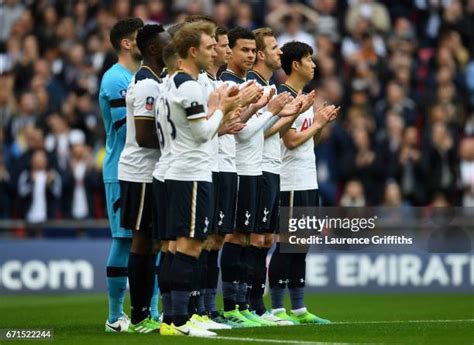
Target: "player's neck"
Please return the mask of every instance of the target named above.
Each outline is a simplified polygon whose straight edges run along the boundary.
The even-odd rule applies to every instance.
[[[122,54],[124,55],[119,55],[118,59],[118,63],[124,67],[131,72],[134,73],[138,70],[141,64],[141,62],[134,59],[129,55],[127,54]]]
[[[150,69],[158,76],[160,75],[163,69],[163,66],[160,65],[151,59],[150,60],[146,59],[144,59],[142,65],[147,67]]]
[[[273,70],[269,68],[263,63],[259,63],[254,65],[253,70],[258,73],[261,77],[263,77],[266,82],[268,83],[273,74]]]
[[[180,66],[180,70],[181,70],[189,74],[195,79],[197,79],[200,72],[200,70],[194,61],[189,59],[183,59]]]
[[[221,66],[219,66],[212,64],[207,70],[207,72],[213,76],[215,78],[217,77],[217,73],[220,67]]]
[[[234,73],[235,74],[242,79],[245,79],[246,77],[247,71],[239,68],[239,67],[231,62],[229,62],[227,69]]]
[[[291,87],[296,91],[299,92],[303,89],[306,84],[306,81],[293,74],[289,76],[285,83],[285,84],[290,86]]]

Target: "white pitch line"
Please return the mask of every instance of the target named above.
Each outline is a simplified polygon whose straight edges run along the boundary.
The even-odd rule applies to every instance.
[[[276,339],[256,338],[250,338],[234,337],[219,336],[215,337],[210,337],[206,339],[228,340],[235,341],[252,342],[261,343],[284,344],[308,345],[376,345],[376,343],[352,343],[330,342],[317,342],[309,341],[287,340]]]
[[[206,339],[228,340],[231,341],[253,342],[260,343],[283,344],[308,345],[375,345],[380,343],[357,343],[325,342],[304,341],[294,340],[273,339],[259,338],[248,338],[236,337],[219,336],[215,337],[210,337]],[[468,322],[474,322],[474,319],[456,319],[452,320],[392,320],[370,321],[351,321],[333,322],[329,324],[325,325],[318,325],[322,327],[327,327],[333,325],[356,324],[382,324],[405,323],[445,323]],[[315,326],[314,325],[301,325],[298,327],[305,326]]]
[[[403,323],[444,323],[467,322],[474,322],[474,319],[456,319],[452,320],[392,320],[370,321],[349,321],[335,322],[331,322],[330,324],[324,325],[320,325],[323,326],[337,325],[350,324],[380,324]],[[310,326],[308,325],[302,325],[305,326]]]

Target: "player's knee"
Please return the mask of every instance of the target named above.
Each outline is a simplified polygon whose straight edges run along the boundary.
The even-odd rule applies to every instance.
[[[180,252],[193,257],[198,258],[202,250],[202,248],[203,242],[199,240],[188,238],[182,237],[177,239],[176,244],[176,252]]]
[[[265,240],[264,235],[252,233],[250,237],[250,244],[255,247],[260,248],[262,248]]]
[[[274,235],[269,233],[264,235],[264,242],[263,247],[267,248],[271,248],[273,241]]]
[[[212,250],[218,250],[222,248],[224,242],[224,238],[222,236],[218,235],[214,237],[214,243],[211,249]]]
[[[171,240],[173,241],[169,241],[168,250],[170,252],[174,254],[176,253],[176,240]]]
[[[153,249],[153,245],[152,241],[148,238],[144,236],[136,235],[134,234],[132,242],[131,251],[132,252],[138,254],[151,254]]]
[[[161,241],[160,244],[160,250],[164,253],[168,252],[169,248],[169,242],[171,241]]]
[[[156,254],[160,252],[161,250],[162,245],[160,241],[153,243],[153,254]]]

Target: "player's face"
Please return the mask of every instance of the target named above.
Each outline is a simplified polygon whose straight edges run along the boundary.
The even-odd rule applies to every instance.
[[[277,40],[272,36],[268,36],[270,37],[264,37],[265,47],[265,63],[270,69],[275,70],[281,68],[281,58],[282,52],[278,46]]]
[[[256,44],[255,40],[247,39],[238,39],[235,45],[232,50],[232,60],[234,64],[241,69],[246,71],[250,70],[253,66],[255,60],[256,54]]]
[[[203,33],[201,37],[201,40],[197,56],[197,64],[200,69],[208,69],[209,67],[214,61],[217,55],[216,50],[216,42],[215,38]]]
[[[307,81],[309,81],[313,79],[315,71],[316,66],[311,55],[307,55],[301,59],[300,64],[299,74],[301,78]]]
[[[216,66],[220,66],[228,63],[229,60],[232,53],[232,51],[229,46],[229,42],[228,37],[227,35],[219,35],[218,38],[216,46],[216,50],[217,56],[214,63]]]

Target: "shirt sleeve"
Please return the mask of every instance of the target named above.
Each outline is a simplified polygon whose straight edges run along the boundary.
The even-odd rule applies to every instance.
[[[249,120],[246,127],[244,128],[236,135],[240,140],[245,141],[249,140],[252,136],[256,135],[259,131],[263,129],[266,123],[271,120],[274,116],[272,113],[268,111],[265,111],[259,115],[253,115]],[[277,118],[279,116],[275,116]]]
[[[104,82],[102,93],[104,100],[108,103],[110,110],[113,123],[124,119],[126,115],[126,98],[127,90],[129,86],[129,80],[124,77],[116,78],[118,77],[113,78],[109,77]]]
[[[204,96],[203,92],[202,87],[197,81],[193,80],[189,80],[181,84],[178,88],[176,92],[176,102],[181,105],[184,109],[188,120],[194,120],[203,118],[207,118],[206,105],[207,101]]]
[[[158,83],[151,79],[146,79],[140,81],[136,83],[134,90],[133,99],[133,114],[135,118],[155,118],[155,105],[159,96],[159,92]]]

